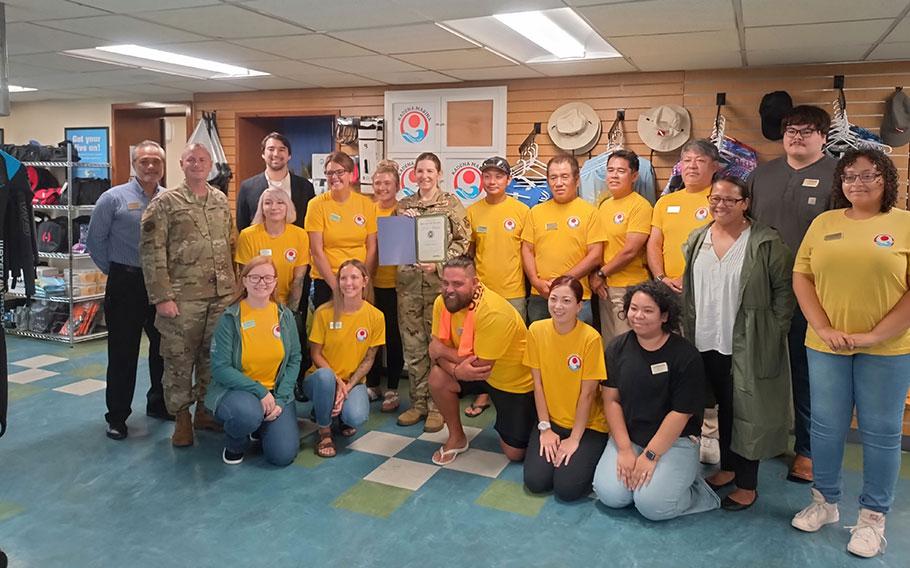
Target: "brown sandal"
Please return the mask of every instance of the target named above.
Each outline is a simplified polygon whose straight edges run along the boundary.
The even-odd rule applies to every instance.
[[[315,448],[314,449],[316,455],[322,458],[331,458],[336,456],[336,450],[331,432],[319,432],[320,439]]]

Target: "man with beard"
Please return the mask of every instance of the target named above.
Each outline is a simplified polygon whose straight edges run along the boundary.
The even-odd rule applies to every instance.
[[[483,285],[478,278],[473,260],[467,256],[460,256],[447,261],[443,266],[441,294],[435,301],[429,354],[433,364],[429,376],[430,392],[448,428],[449,438],[434,454],[431,461],[438,465],[447,465],[468,449],[468,441],[460,420],[459,394],[469,395],[484,392],[490,395],[498,413],[494,427],[500,437],[500,444],[504,454],[512,461],[522,461],[536,417],[532,379],[529,368],[522,363],[526,342],[527,331],[520,315],[508,301]]]

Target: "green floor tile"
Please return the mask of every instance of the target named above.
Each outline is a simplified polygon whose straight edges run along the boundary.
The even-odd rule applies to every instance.
[[[393,487],[368,481],[361,480],[340,496],[333,503],[334,507],[380,518],[387,518],[404,503],[413,492],[409,490]]]
[[[845,470],[850,471],[862,471],[863,464],[862,459],[862,449],[860,445],[856,444],[847,444],[845,448],[844,462],[843,465]]]
[[[310,469],[317,467],[323,463],[326,460],[316,455],[313,450],[313,441],[309,439],[306,444],[302,443],[299,453],[293,463],[295,465]]]
[[[0,521],[4,521],[24,511],[24,509],[13,503],[5,502],[0,502]]]
[[[370,405],[372,406],[368,421],[359,427],[360,432],[365,432],[377,429],[386,423],[393,417],[397,417],[396,413],[381,413],[375,405]]]
[[[35,394],[44,390],[43,388],[29,384],[21,384],[9,383],[9,402],[14,402]]]
[[[547,498],[546,496],[537,496],[527,493],[522,483],[498,479],[492,481],[488,488],[475,500],[476,504],[486,507],[530,517],[537,517]]]
[[[464,398],[461,401],[460,407],[462,424],[465,426],[469,426],[484,429],[492,425],[495,420],[496,414],[495,409],[492,405],[486,409],[483,413],[475,417],[469,417],[464,414],[464,409],[472,403],[475,397],[472,395]]]
[[[106,380],[106,375],[107,367],[105,363],[92,363],[81,366],[72,369],[71,374],[78,377],[85,378],[93,378],[101,380]]]

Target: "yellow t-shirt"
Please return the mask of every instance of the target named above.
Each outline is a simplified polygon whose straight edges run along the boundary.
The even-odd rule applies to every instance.
[[[653,208],[647,200],[638,193],[633,192],[619,199],[611,198],[604,201],[599,208],[600,221],[606,235],[603,262],[607,263],[615,257],[626,244],[626,237],[628,233],[650,234]],[[621,270],[609,276],[607,286],[618,287],[632,286],[650,279],[646,266],[645,249],[643,245],[638,255]]]
[[[267,389],[273,389],[277,378],[277,374],[285,354],[280,332],[278,304],[271,302],[264,308],[256,309],[249,306],[246,300],[241,300],[240,305],[241,349],[241,364],[243,373],[255,381],[263,385]]]
[[[533,391],[533,382],[529,368],[522,363],[523,356],[526,346],[527,329],[515,308],[499,295],[488,289],[484,289],[483,294],[475,310],[475,339],[473,349],[474,355],[480,359],[494,361],[493,369],[486,383],[497,389],[512,393],[525,393]],[[451,340],[445,343],[457,349],[460,343],[464,321],[468,310],[461,310],[451,316]],[[445,308],[442,297],[438,296],[434,303],[433,312],[432,335],[438,339],[442,312]]]
[[[328,362],[337,377],[347,381],[360,364],[370,347],[378,347],[385,344],[385,326],[383,313],[366,301],[356,313],[341,313],[340,322],[333,322],[334,313],[332,301],[316,310],[312,327],[309,337],[310,342],[322,345],[322,354]],[[314,372],[317,367],[313,364],[308,372]]]
[[[396,284],[397,266],[391,265],[387,266],[379,266],[373,282],[373,286],[379,288],[395,288]],[[395,213],[396,207],[384,209],[377,205],[377,218],[391,216]]]
[[[329,191],[314,197],[309,203],[304,225],[305,231],[322,233],[324,250],[334,275],[344,261],[351,259],[366,261],[366,242],[368,235],[377,233],[377,213],[374,201],[361,194],[352,192],[348,200],[341,204],[333,199]],[[312,269],[312,277],[325,279],[325,275],[320,275],[315,264]]]
[[[710,186],[698,192],[692,193],[683,189],[660,198],[654,207],[651,225],[660,229],[663,235],[663,251],[664,275],[670,278],[678,278],[683,275],[685,268],[685,261],[683,251],[683,247],[692,231],[705,225],[711,221],[711,217],[707,201],[710,191]]]
[[[864,220],[852,220],[845,216],[845,209],[826,211],[817,216],[808,229],[796,256],[794,272],[813,275],[817,295],[834,329],[849,333],[861,333],[871,331],[907,292],[910,275],[910,212],[894,208],[889,212]],[[879,355],[901,355],[910,353],[910,329],[889,340],[868,348],[861,348],[848,352],[838,350],[838,354],[863,353]],[[832,353],[810,325],[806,337],[806,346],[817,351]]]
[[[571,332],[562,336],[556,331],[551,318],[531,323],[529,330],[524,363],[530,367],[539,370],[550,421],[569,430],[574,426],[577,404],[581,391],[582,381],[602,381],[607,379],[606,369],[600,334],[590,326],[579,321]],[[586,428],[606,433],[608,429],[600,397],[595,395],[591,405]]]
[[[507,196],[503,202],[492,205],[483,200],[473,203],[467,210],[467,216],[472,228],[472,240],[475,244],[475,258],[477,274],[485,286],[507,299],[524,298],[526,294],[521,259],[521,236],[529,210],[527,206],[515,199]]]
[[[585,200],[577,197],[569,203],[561,204],[551,200],[536,206],[530,210],[530,215],[520,237],[533,245],[538,277],[545,279],[552,279],[564,274],[584,258],[587,253],[587,246],[599,242],[603,242],[606,238],[595,208]],[[590,299],[590,289],[586,278],[581,278],[584,299]],[[532,288],[532,294],[538,295],[537,289]]]
[[[276,295],[282,304],[287,303],[295,268],[306,266],[310,262],[309,249],[309,240],[307,232],[299,227],[290,224],[286,225],[285,230],[281,235],[273,237],[266,230],[264,224],[254,224],[242,230],[238,238],[236,251],[234,260],[241,265],[249,263],[252,258],[262,255],[271,257],[277,269]]]

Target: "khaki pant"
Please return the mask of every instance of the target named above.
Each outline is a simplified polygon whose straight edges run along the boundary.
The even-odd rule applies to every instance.
[[[523,322],[527,325],[527,298],[523,297],[518,298],[508,299],[507,300],[519,313],[521,317]]]
[[[625,287],[607,287],[608,295],[608,299],[598,298],[599,311],[601,326],[601,331],[603,346],[606,347],[613,338],[627,332],[631,329],[627,322],[625,314],[623,312],[623,301],[627,288]]]
[[[218,320],[231,297],[224,296],[205,300],[177,301],[179,315],[173,319],[156,315],[155,326],[161,334],[161,354],[164,360],[164,372],[163,383],[165,404],[169,412],[173,414],[186,409],[195,402],[202,402],[208,385],[211,379],[210,352],[211,338]]]
[[[411,405],[422,413],[436,410],[436,405],[429,393],[428,376],[431,366],[428,349],[432,336],[433,305],[440,292],[439,278],[435,275],[407,275],[421,277],[421,282],[412,281],[406,286],[399,286],[398,301],[399,326],[401,334],[404,358],[409,377]]]

